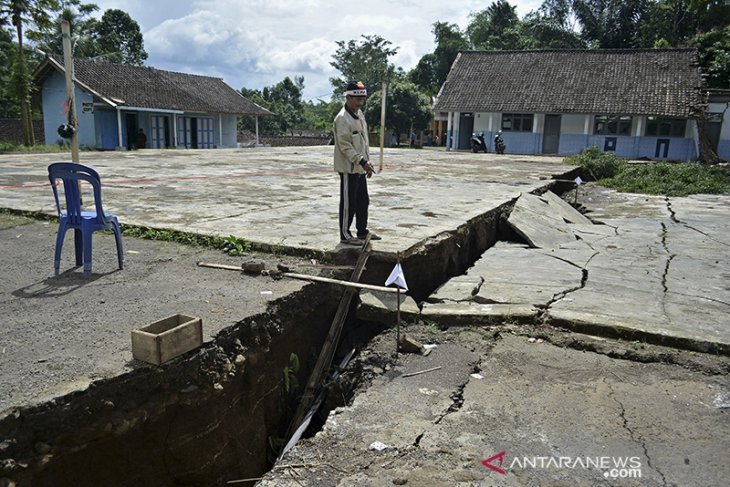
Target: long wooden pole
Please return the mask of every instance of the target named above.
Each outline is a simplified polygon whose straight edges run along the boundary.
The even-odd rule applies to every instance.
[[[64,59],[64,64],[66,91],[68,104],[68,123],[72,125],[75,129],[71,137],[71,146],[72,162],[79,163],[78,120],[76,110],[75,90],[73,81],[74,75],[74,67],[70,33],[70,23],[64,19],[61,24],[62,32],[62,40]]]
[[[381,114],[380,129],[380,155],[379,168],[378,172],[382,172],[384,164],[384,154],[385,132],[385,125],[386,103],[386,93],[387,85],[385,81],[383,81],[382,86]]]

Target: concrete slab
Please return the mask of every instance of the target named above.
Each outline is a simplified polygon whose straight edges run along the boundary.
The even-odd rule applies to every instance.
[[[130,152],[82,152],[81,162],[95,167],[102,176],[105,206],[118,215],[123,223],[214,235],[233,235],[267,245],[328,252],[339,250],[337,223],[339,177],[332,170],[332,147],[298,147],[206,150],[149,150]],[[432,150],[385,149],[384,172],[368,180],[371,198],[370,227],[384,238],[373,245],[375,251],[391,253],[408,249],[429,237],[454,230],[461,224],[526,192],[543,187],[550,178],[568,172],[573,167],[562,165],[559,157],[501,156]],[[20,155],[0,155],[0,207],[54,213],[46,168],[49,163],[70,158],[68,154],[24,154]]]
[[[296,445],[258,485],[262,487],[338,485],[362,485],[366,486],[415,485],[424,487],[493,485],[504,486],[604,486],[725,485],[730,466],[717,452],[730,448],[725,412],[712,405],[717,396],[727,390],[727,376],[709,374],[660,361],[643,363],[558,346],[504,331],[496,333],[475,327],[452,329],[437,335],[409,330],[420,340],[432,340],[437,346],[429,356],[404,355],[385,373],[375,374],[368,388],[349,405],[332,411],[319,434]],[[372,345],[381,354],[387,354],[394,339],[391,335]],[[380,441],[386,448],[378,450],[372,444]],[[407,374],[425,370],[433,371],[413,376]]]
[[[523,193],[516,202],[507,222],[532,247],[553,249],[575,240],[575,236],[562,217],[558,215],[547,201],[535,195]]]
[[[546,201],[533,195],[522,195],[514,208],[524,208],[523,229],[544,229],[534,233],[535,240],[549,247],[560,245],[558,249],[527,249],[523,246],[501,243],[488,250],[465,275],[443,284],[429,301],[451,303],[448,307],[442,306],[445,321],[455,323],[453,316],[458,315],[463,324],[467,315],[480,322],[480,308],[467,303],[504,303],[532,305],[547,310],[539,317],[555,324],[593,333],[662,343],[704,351],[730,353],[730,326],[726,319],[730,306],[730,288],[727,284],[730,231],[722,223],[730,214],[727,196],[706,195],[684,198],[648,197],[644,195],[623,195],[590,185],[582,190],[592,220],[601,219],[603,224],[566,224],[548,213],[535,217],[542,212],[548,212]],[[570,230],[581,240],[560,244],[560,237]],[[439,306],[424,307],[432,320],[439,321]],[[476,293],[467,286],[483,278]],[[550,236],[551,228],[557,228],[554,239]],[[491,308],[485,319],[494,319]],[[686,220],[678,219],[678,209]],[[460,312],[457,303],[463,303]]]

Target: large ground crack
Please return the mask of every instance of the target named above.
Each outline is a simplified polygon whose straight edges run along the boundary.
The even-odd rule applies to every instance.
[[[456,390],[449,395],[452,401],[451,405],[441,414],[434,420],[434,424],[438,424],[448,415],[461,409],[464,403],[464,398],[463,396],[465,387],[469,384],[470,378],[457,386]],[[471,362],[471,373],[478,373],[480,370],[478,362]]]
[[[627,430],[630,436],[631,440],[638,444],[642,447],[644,454],[647,459],[647,466],[657,472],[657,474],[661,477],[663,485],[669,485],[665,476],[661,470],[655,465],[653,463],[647,447],[646,443],[642,437],[632,429],[626,416],[626,411],[625,407],[621,401],[617,399],[614,391],[610,383],[604,378],[603,381],[609,388],[609,392],[608,396],[619,405],[619,416],[621,419],[623,428]]]
[[[586,262],[583,267],[570,261],[556,256],[551,256],[557,259],[565,262],[581,270],[581,279],[579,285],[566,289],[562,290],[554,294],[548,302],[543,306],[536,306],[536,308],[542,308],[537,318],[544,324],[547,322],[549,310],[554,303],[563,299],[570,294],[585,287],[589,276],[588,265],[590,262],[599,252],[595,252]]]

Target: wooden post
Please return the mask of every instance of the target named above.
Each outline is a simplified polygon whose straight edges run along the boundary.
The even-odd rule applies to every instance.
[[[396,283],[397,293],[397,297],[396,330],[397,334],[396,347],[396,356],[399,350],[400,344],[400,324],[401,320],[400,315],[400,286]],[[400,265],[400,252],[397,252],[397,265]]]
[[[384,163],[384,153],[385,131],[385,125],[386,103],[386,93],[387,85],[385,81],[383,81],[382,86],[381,114],[380,129],[380,155],[379,168],[378,172],[382,172]]]
[[[79,163],[78,121],[76,110],[75,91],[73,77],[74,79],[74,69],[73,58],[70,34],[70,23],[64,19],[61,24],[62,32],[62,39],[64,59],[65,81],[68,106],[68,123],[74,127],[74,131],[71,137],[71,146],[72,162]]]
[[[327,337],[323,345],[313,370],[309,378],[286,436],[287,441],[302,421],[314,400],[330,366],[339,343],[340,335],[349,311],[352,298],[357,291],[350,287],[345,287]],[[361,251],[350,279],[351,282],[359,282],[372,249],[370,242],[371,237],[369,233],[362,247]]]

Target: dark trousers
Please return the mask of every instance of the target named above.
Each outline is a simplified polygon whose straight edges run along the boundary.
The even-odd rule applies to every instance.
[[[367,179],[365,174],[351,174],[339,173],[340,177],[340,193],[339,216],[340,239],[346,239],[351,238],[350,227],[354,218],[356,222],[357,235],[364,238],[368,232],[367,227],[369,200],[369,196],[367,186]]]

